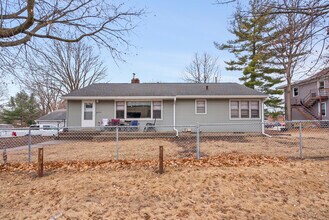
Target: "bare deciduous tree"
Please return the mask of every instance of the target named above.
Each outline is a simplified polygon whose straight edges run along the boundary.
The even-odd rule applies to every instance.
[[[23,85],[24,85],[37,96],[42,105],[42,109],[44,113],[57,109],[60,96],[70,92],[101,81],[106,77],[106,69],[104,65],[100,60],[99,56],[93,54],[92,47],[87,45],[82,42],[75,43],[57,42],[53,42],[53,44],[41,54],[37,53],[29,59],[29,71],[25,71],[23,75],[17,75],[17,77]]]
[[[6,83],[2,82],[0,85],[0,109],[1,111],[1,106],[4,104],[2,103],[5,99],[5,95],[7,91],[7,87]]]
[[[120,59],[122,54],[129,45],[127,35],[136,25],[133,20],[143,15],[144,11],[132,9],[124,3],[118,3],[117,1],[97,0],[6,0],[0,2],[0,70],[5,71],[9,73],[26,59],[25,55],[26,51],[30,50],[41,51],[45,42],[52,40],[62,42],[78,42],[85,38],[88,38],[100,46],[104,46],[110,50],[113,57]]]
[[[203,53],[202,55],[195,53],[192,61],[190,65],[186,67],[185,71],[184,80],[185,81],[195,83],[205,83],[219,81],[219,69],[218,58],[213,57],[207,53]]]
[[[312,50],[312,42],[315,38],[314,32],[319,21],[316,17],[309,17],[308,15],[300,13],[285,13],[283,14],[278,14],[274,20],[275,23],[276,35],[272,43],[272,50],[275,51],[277,64],[282,66],[285,70],[284,74],[287,86],[286,89],[286,116],[288,120],[292,120],[291,115],[291,85],[297,70],[301,67],[305,67],[305,62],[311,54]],[[281,0],[288,8],[297,8],[301,7],[302,0]]]
[[[37,71],[32,71],[28,73],[30,75],[22,82],[26,88],[28,90],[32,93],[34,93],[40,105],[41,110],[43,114],[48,114],[46,113],[51,112],[58,109],[61,102],[60,98],[61,94],[61,89],[56,87],[58,86],[49,74],[36,74]]]
[[[268,34],[270,35],[276,33],[272,41],[272,52],[277,55],[275,62],[285,70],[284,76],[285,76],[287,86],[286,89],[287,94],[286,99],[286,116],[288,120],[291,120],[291,85],[296,76],[296,74],[302,66],[304,70],[304,74],[308,74],[316,65],[326,65],[326,51],[329,47],[328,43],[329,35],[329,25],[328,21],[329,13],[329,5],[327,0],[275,0],[273,1],[264,1],[263,4],[267,4],[267,6],[271,8],[271,14],[276,16],[273,20],[275,31]],[[315,56],[317,60],[313,60],[311,66],[311,60],[310,55]],[[222,1],[218,0],[217,3],[229,3],[226,1]],[[233,0],[229,2],[238,2],[238,0]]]

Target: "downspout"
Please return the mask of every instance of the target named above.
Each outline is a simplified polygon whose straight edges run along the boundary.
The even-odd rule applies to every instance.
[[[178,130],[176,128],[176,113],[175,115],[176,111],[176,97],[174,97],[173,112],[173,125],[174,125],[173,129],[176,133],[176,137],[180,136],[178,134]]]
[[[265,128],[264,113],[264,100],[262,100],[262,107],[261,109],[262,113],[261,111],[262,119],[262,133],[263,135],[269,137],[273,137],[265,133]]]

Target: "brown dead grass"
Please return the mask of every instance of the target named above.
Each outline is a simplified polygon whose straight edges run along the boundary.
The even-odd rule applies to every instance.
[[[329,215],[329,160],[319,161],[310,160],[298,161],[289,161],[282,158],[259,156],[255,155],[249,156],[238,154],[225,154],[214,158],[206,158],[200,161],[185,159],[166,160],[165,174],[161,175],[156,173],[156,161],[149,160],[143,161],[71,162],[48,162],[46,169],[46,176],[41,178],[35,178],[35,165],[17,165],[0,166],[0,219],[49,219],[53,217],[60,219],[254,219],[326,219]]]
[[[281,136],[266,137],[264,136],[241,136],[237,135],[224,138],[220,136],[214,137],[201,136],[200,148],[202,157],[211,157],[225,153],[236,152],[246,154],[259,154],[269,156],[280,156],[292,158],[299,158],[300,151],[299,148],[299,132],[295,131]],[[164,153],[167,158],[196,158],[196,142],[195,137],[186,137],[182,136],[177,139],[173,138],[163,139],[156,138],[140,139],[120,140],[118,145],[119,159],[130,160],[140,160],[157,159],[159,154],[159,145],[164,146]],[[60,144],[45,146],[45,161],[72,160],[111,160],[116,159],[116,145],[115,141],[105,141],[101,142],[89,141],[67,141]],[[322,132],[306,132],[303,133],[303,157],[308,158],[329,159],[329,133]],[[8,151],[8,162],[22,162],[27,161],[27,149],[23,150]],[[37,156],[37,150],[35,147],[32,151],[32,160],[36,162]]]

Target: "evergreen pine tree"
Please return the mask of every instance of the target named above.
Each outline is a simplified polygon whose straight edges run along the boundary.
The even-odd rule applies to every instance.
[[[17,93],[15,97],[11,97],[7,105],[4,109],[2,115],[2,120],[6,123],[12,124],[16,122],[14,121],[19,121],[21,126],[25,126],[33,124],[35,119],[39,116],[40,116],[40,113],[39,106],[33,94],[29,95],[24,90],[18,93]]]
[[[214,43],[216,47],[221,50],[226,50],[234,54],[236,59],[224,62],[227,64],[227,70],[236,71],[242,71],[243,75],[239,80],[243,81],[245,86],[265,93],[269,95],[269,98],[265,101],[265,105],[269,108],[274,109],[281,108],[282,99],[277,96],[282,94],[282,91],[275,89],[275,86],[283,81],[283,70],[278,68],[272,61],[275,55],[269,50],[272,33],[274,29],[271,25],[271,19],[275,16],[270,14],[271,7],[263,1],[259,0],[250,0],[249,3],[250,10],[246,13],[239,7],[234,15],[234,19],[231,24],[231,28],[230,32],[236,36],[236,39],[230,40],[225,44]]]

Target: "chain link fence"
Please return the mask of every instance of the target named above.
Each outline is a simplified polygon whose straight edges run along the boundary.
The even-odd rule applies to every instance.
[[[95,160],[153,160],[159,158],[159,146],[163,146],[165,159],[188,158],[202,158],[211,157],[225,153],[256,154],[270,156],[279,156],[291,158],[329,159],[329,121],[290,121],[283,124],[277,123],[263,123],[245,122],[210,124],[201,124],[178,126],[162,126],[154,125],[145,127],[139,126],[112,126],[85,128],[79,127],[72,127],[46,130],[33,128],[6,129],[1,131],[0,142],[0,151],[2,155],[2,162],[35,162],[37,158],[37,148],[44,147],[44,155],[45,161]]]

